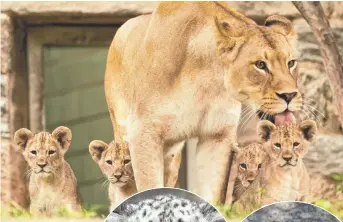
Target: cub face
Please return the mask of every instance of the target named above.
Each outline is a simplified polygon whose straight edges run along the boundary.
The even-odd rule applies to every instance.
[[[300,110],[302,106],[302,96],[299,92],[297,83],[298,73],[296,58],[296,51],[293,43],[296,41],[296,35],[292,22],[282,16],[274,15],[267,18],[264,25],[260,26],[252,23],[248,24],[236,24],[224,15],[215,19],[216,28],[217,52],[220,62],[225,68],[224,85],[238,101],[249,104],[259,111],[260,117],[264,116],[273,119],[275,115],[288,111],[292,112]]]
[[[261,168],[265,159],[266,155],[265,151],[264,153],[263,145],[258,143],[253,143],[243,148],[239,148],[235,150],[234,150],[236,154],[236,160],[238,164],[238,173],[237,177],[238,179],[245,188],[249,187],[254,181],[259,174]]]
[[[126,142],[121,143],[117,143],[113,141],[109,144],[104,143],[106,142],[95,140],[90,143],[89,147],[89,151],[93,159],[99,166],[103,173],[108,179],[112,183],[119,187],[123,187],[125,185],[130,181],[134,180],[133,172],[128,145]]]
[[[58,168],[63,166],[64,154],[69,149],[72,137],[71,129],[61,126],[54,130],[51,134],[47,132],[41,132],[34,134],[29,130],[25,128],[20,129],[16,131],[14,136],[14,140],[18,147],[20,147],[27,162],[31,169],[31,173],[33,173],[39,177],[43,177],[45,178],[54,176],[55,173]]]
[[[259,123],[257,131],[260,138],[265,144],[266,150],[268,154],[272,160],[276,161],[277,166],[287,169],[288,168],[295,167],[300,159],[307,153],[308,149],[307,145],[311,143],[315,140],[315,136],[317,131],[316,123],[311,120],[306,120],[302,122],[298,125],[294,124],[287,124],[276,126],[272,123],[268,121],[264,120]]]

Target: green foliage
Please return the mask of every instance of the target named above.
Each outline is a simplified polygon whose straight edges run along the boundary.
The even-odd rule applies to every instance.
[[[318,200],[314,201],[314,204],[328,211],[337,217],[343,220],[343,201],[337,201],[333,202],[326,200]]]
[[[61,208],[54,211],[54,215],[51,217],[56,218],[104,218],[107,216],[106,215],[102,213],[106,207],[107,206],[101,205],[92,205],[87,207],[83,207],[82,211],[79,213],[71,212],[65,208]],[[33,218],[33,216],[27,210],[23,208],[19,205],[14,202],[9,203],[11,204],[4,205],[2,206],[1,211],[1,218],[5,219],[6,218]]]
[[[215,205],[215,207],[218,211],[222,213],[223,216],[227,219],[242,219],[249,215],[252,211],[246,211],[239,207],[234,205],[232,208],[230,205]],[[259,207],[255,208],[258,209],[258,208]]]
[[[332,179],[338,183],[336,189],[337,187],[337,191],[342,192],[343,192],[343,174],[336,174],[332,176]]]

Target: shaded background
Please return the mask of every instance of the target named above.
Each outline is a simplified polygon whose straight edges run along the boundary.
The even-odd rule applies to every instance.
[[[106,105],[103,87],[103,81],[108,47],[117,29],[127,20],[138,15],[151,12],[158,3],[152,2],[2,2],[1,9],[1,133],[1,199],[4,204],[12,200],[27,208],[28,204],[27,181],[24,176],[26,164],[21,154],[12,144],[13,133],[19,128],[26,127],[35,132],[42,130],[51,131],[59,125],[64,125],[72,129],[73,135],[72,146],[65,156],[76,174],[82,196],[86,204],[108,204],[107,195],[107,188],[101,189],[101,172],[88,153],[88,145],[91,140],[98,139],[108,142],[112,140],[112,128]],[[231,2],[232,7],[261,24],[267,16],[274,14],[284,15],[292,21],[298,34],[299,63],[301,75],[299,83],[306,97],[311,99],[313,108],[301,116],[316,119],[321,131],[317,140],[306,157],[306,164],[313,180],[313,190],[317,198],[337,200],[343,200],[342,192],[337,191],[338,182],[331,178],[335,175],[343,173],[343,136],[332,100],[332,95],[317,44],[310,28],[291,2]],[[180,174],[179,186],[197,192],[196,170],[194,160],[196,140],[192,139],[187,142]],[[341,53],[343,55],[343,2],[323,2],[322,4],[328,17]],[[240,144],[255,138],[256,119],[242,124],[239,134]]]

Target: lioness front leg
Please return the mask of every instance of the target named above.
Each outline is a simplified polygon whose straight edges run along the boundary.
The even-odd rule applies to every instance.
[[[129,145],[131,160],[135,178],[136,184],[138,191],[142,191],[153,188],[164,187],[164,172],[163,149],[163,143],[161,137],[153,130],[146,130],[147,128],[143,130],[136,131],[135,135],[129,141]]]
[[[199,194],[205,199],[214,203],[221,203],[225,200],[226,188],[228,180],[229,161],[230,159],[231,151],[230,147],[231,143],[227,136],[217,136],[215,137],[209,137],[199,138],[197,149],[196,158],[198,177],[198,182],[200,187]]]

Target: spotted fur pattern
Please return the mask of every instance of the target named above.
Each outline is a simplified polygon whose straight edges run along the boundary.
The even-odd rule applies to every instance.
[[[252,143],[240,149],[236,152],[236,167],[238,168],[238,172],[234,187],[233,196],[233,203],[241,199],[240,203],[247,202],[242,199],[247,199],[247,196],[254,196],[257,191],[259,187],[258,182],[258,176],[260,175],[260,171],[264,164],[265,158],[266,158],[266,154],[261,143]],[[249,203],[253,200],[249,197]]]
[[[104,222],[117,222],[121,221],[134,222],[140,221],[141,222],[225,222],[224,218],[220,214],[214,207],[207,203],[201,203],[201,204],[185,199],[177,197],[173,195],[159,195],[150,199],[146,199],[136,204],[128,204],[121,207],[120,212],[123,213],[113,212]]]
[[[28,129],[22,128],[15,132],[14,140],[17,145],[22,151],[23,155],[27,162],[30,168],[27,174],[29,178],[30,210],[31,214],[35,216],[45,215],[50,216],[58,214],[58,210],[65,209],[72,212],[81,212],[81,207],[80,198],[77,186],[77,181],[73,171],[69,164],[64,160],[64,156],[70,146],[72,135],[71,131],[67,127],[61,126],[54,130],[51,134],[47,132],[41,132],[34,134]]]

